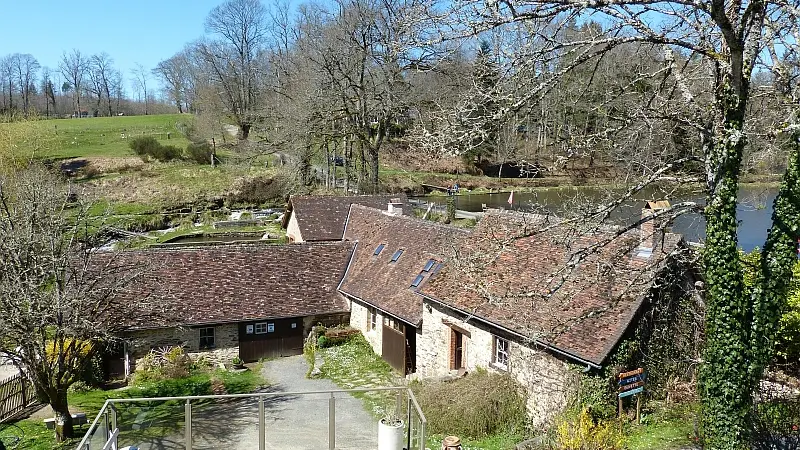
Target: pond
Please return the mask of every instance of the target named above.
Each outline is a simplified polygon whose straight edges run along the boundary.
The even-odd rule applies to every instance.
[[[502,208],[524,211],[545,210],[556,214],[573,204],[598,204],[609,198],[609,191],[596,188],[544,188],[529,192],[515,192],[513,198],[513,207],[508,204],[509,192],[486,194],[461,193],[455,196],[456,209],[474,212],[480,212],[484,205],[489,208]],[[766,238],[767,231],[771,224],[772,206],[777,193],[777,187],[766,187],[762,185],[745,185],[740,190],[737,210],[739,246],[746,251],[762,246]],[[665,197],[665,193],[650,189],[638,194],[615,210],[611,219],[618,223],[633,223],[639,219],[644,201],[656,199],[666,199],[673,203],[685,201],[692,201],[705,205],[704,195],[696,191],[687,190]],[[685,235],[686,241],[701,242],[705,237],[705,220],[700,214],[685,214],[674,221],[671,231]],[[444,205],[448,198],[444,196],[422,196],[417,199]]]

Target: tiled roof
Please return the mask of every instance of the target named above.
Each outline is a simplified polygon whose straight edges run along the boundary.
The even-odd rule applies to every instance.
[[[424,278],[420,285],[424,284],[432,272],[438,269],[438,263],[451,256],[455,246],[470,233],[466,230],[409,217],[392,217],[379,210],[352,204],[345,232],[345,238],[358,243],[352,263],[340,288],[342,292],[371,304],[417,327],[422,320],[422,299],[411,285],[418,275],[423,274]],[[429,272],[422,272],[430,259],[437,261]],[[404,250],[395,263],[390,261],[397,250]],[[374,254],[378,245],[385,245],[379,255]]]
[[[459,251],[459,256],[431,279],[421,290],[423,295],[484,320],[508,329],[585,361],[601,365],[630,324],[652,285],[654,274],[663,265],[664,257],[676,248],[680,240],[678,235],[667,233],[663,245],[653,250],[649,259],[639,254],[640,231],[631,230],[615,238],[615,229],[606,229],[589,234],[581,234],[546,217],[508,212],[495,212],[484,216],[468,241]],[[570,257],[607,240],[607,244],[587,252],[586,258],[570,268]]]
[[[349,311],[345,299],[336,289],[351,258],[353,243],[329,243],[280,245],[257,244],[239,245],[221,245],[174,249],[155,249],[121,252],[113,256],[122,261],[147,263],[147,272],[117,297],[117,301],[134,302],[142,298],[156,299],[163,309],[161,320],[135,323],[134,327],[149,328],[179,325],[209,324],[273,318],[294,317],[325,313]]]
[[[338,197],[334,196],[291,196],[284,222],[284,229],[287,225],[290,213],[295,215],[304,241],[333,241],[343,239],[346,220],[351,204],[355,204],[385,210],[393,199],[398,199],[403,205],[403,213],[409,215],[411,209],[405,194],[393,194],[395,195]]]

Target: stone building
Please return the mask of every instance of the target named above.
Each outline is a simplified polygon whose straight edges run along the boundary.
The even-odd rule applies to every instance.
[[[393,214],[402,215],[408,215],[411,211],[405,194],[396,194],[388,196],[375,195],[355,196],[291,196],[284,214],[282,225],[286,230],[288,241],[294,243],[328,241],[343,241],[346,222],[349,213],[350,205],[355,204],[380,209],[392,208]]]
[[[393,214],[393,210],[387,208],[380,210],[353,204],[347,218],[344,239],[355,243],[354,257],[338,290],[351,301],[350,325],[360,329],[375,351],[401,373],[408,374],[415,372],[417,345],[422,319],[422,299],[415,291],[438,270],[464,238],[469,235],[469,231],[424,220]]]
[[[148,321],[134,320],[131,328],[124,337],[126,346],[115,358],[118,373],[130,374],[135,360],[155,348],[179,345],[195,355],[201,353],[213,361],[228,363],[236,356],[247,362],[266,357],[302,354],[303,338],[317,322],[330,325],[348,322],[350,308],[347,299],[336,291],[352,255],[354,245],[348,242],[331,243],[272,245],[267,244],[225,245],[121,252],[115,257],[129,264],[146,267],[146,273],[118,295],[117,301],[134,302],[144,298],[154,299],[158,309],[156,314],[148,313]]]
[[[420,377],[437,377],[478,368],[511,374],[528,392],[528,411],[536,424],[546,423],[566,405],[579,371],[603,368],[615,348],[652,296],[671,259],[680,252],[682,241],[679,235],[663,232],[654,238],[653,227],[629,230],[607,229],[578,234],[548,217],[507,212],[494,212],[483,218],[471,236],[459,249],[459,259],[450,262],[419,290],[424,300],[421,337],[417,341],[417,370]]]

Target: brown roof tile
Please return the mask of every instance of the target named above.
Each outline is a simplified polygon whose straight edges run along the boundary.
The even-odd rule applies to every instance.
[[[296,317],[324,313],[349,311],[345,299],[336,289],[352,254],[353,243],[328,243],[279,245],[256,244],[240,245],[222,245],[174,249],[155,249],[121,252],[114,257],[120,260],[151,262],[147,272],[117,297],[119,301],[134,302],[143,297],[160,300],[163,320],[145,323],[136,323],[135,327],[148,328],[179,325],[211,324],[271,318]]]
[[[631,230],[614,239],[615,230],[607,229],[586,235],[578,233],[567,227],[555,225],[553,220],[543,216],[505,212],[495,212],[484,216],[468,241],[459,250],[459,258],[452,261],[422,288],[423,295],[531,338],[586,361],[600,366],[628,327],[651,286],[656,270],[663,265],[664,256],[676,248],[681,237],[670,233],[666,235],[663,246],[654,250],[650,259],[638,256],[639,230]],[[570,257],[605,241],[609,243],[587,253],[584,259],[570,269]]]
[[[424,275],[423,285],[438,264],[453,253],[454,247],[470,233],[466,230],[409,217],[392,217],[379,210],[354,204],[351,208],[345,232],[345,239],[358,242],[353,261],[340,288],[342,292],[371,304],[417,327],[422,319],[422,299],[411,286],[413,280],[420,274]],[[438,261],[430,272],[422,272],[430,259]],[[392,256],[400,249],[404,251],[396,262],[391,262]],[[386,245],[378,256],[373,254],[380,244]]]
[[[345,224],[351,204],[355,204],[385,210],[392,199],[399,199],[403,206],[403,211],[406,215],[410,214],[410,205],[405,194],[396,194],[392,195],[360,196],[339,197],[333,196],[292,196],[289,201],[284,227],[288,224],[289,213],[293,213],[296,218],[304,241],[333,241],[343,239]]]

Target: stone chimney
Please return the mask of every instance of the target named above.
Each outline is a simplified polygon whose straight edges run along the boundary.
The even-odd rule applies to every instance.
[[[392,198],[388,204],[387,214],[391,216],[399,216],[403,215],[403,204],[399,198]]]
[[[663,200],[661,201],[648,201],[642,211],[641,238],[640,250],[649,249],[650,253],[662,243],[664,236],[664,217],[654,218],[653,216],[662,211],[671,207],[668,201]]]

